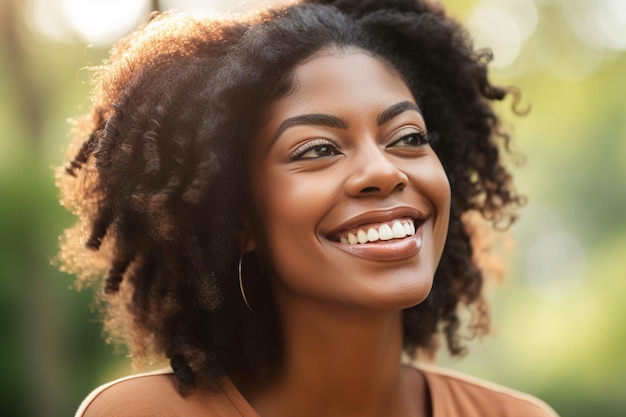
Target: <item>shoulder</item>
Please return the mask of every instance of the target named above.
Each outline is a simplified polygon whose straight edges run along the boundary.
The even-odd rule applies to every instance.
[[[427,365],[419,365],[415,367],[425,376],[430,392],[434,416],[442,416],[487,417],[491,416],[506,417],[558,417],[554,410],[542,401],[530,395],[454,371]]]
[[[134,375],[116,380],[98,387],[85,398],[74,417],[93,417],[108,416],[112,417],[141,416],[175,416],[171,409],[174,403],[183,400],[176,388],[175,381],[170,370],[162,370],[154,372]]]
[[[234,385],[227,378],[222,382],[221,387],[214,391],[199,388],[190,395],[183,397],[179,392],[175,378],[171,370],[167,369],[149,373],[139,374],[113,381],[98,388],[88,395],[79,407],[75,417],[176,417],[211,416],[230,417],[246,415],[254,415],[249,407]]]

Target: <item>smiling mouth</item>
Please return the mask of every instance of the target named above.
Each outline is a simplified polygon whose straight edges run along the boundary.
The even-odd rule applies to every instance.
[[[407,217],[386,222],[360,226],[349,230],[342,231],[333,235],[332,240],[345,244],[352,245],[357,245],[384,241],[388,241],[396,239],[402,239],[406,237],[415,235],[417,229],[424,221],[420,219],[415,219]]]

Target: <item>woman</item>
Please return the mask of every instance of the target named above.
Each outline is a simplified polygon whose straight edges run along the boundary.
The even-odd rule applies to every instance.
[[[460,316],[464,307],[476,317],[465,332],[484,333],[489,322],[481,294],[482,272],[473,257],[470,217],[474,212],[495,223],[509,219],[520,201],[501,162],[498,147],[509,144],[488,101],[504,99],[508,92],[487,80],[486,56],[473,53],[461,29],[439,8],[424,1],[316,1],[229,21],[198,21],[166,13],[116,45],[108,62],[97,70],[92,113],[77,125],[75,157],[59,177],[64,202],[81,218],[76,227],[66,233],[61,254],[67,269],[87,281],[108,270],[103,287],[107,304],[107,330],[125,339],[137,361],[154,356],[168,358],[170,369],[116,381],[95,391],[83,403],[77,416],[442,416],[555,416],[554,412],[535,398],[402,359],[435,353],[439,328],[451,354],[463,353]]]

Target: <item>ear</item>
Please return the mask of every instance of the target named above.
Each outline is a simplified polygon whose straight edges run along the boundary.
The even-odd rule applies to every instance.
[[[254,232],[253,223],[251,217],[247,211],[243,210],[240,216],[240,227],[237,233],[237,241],[240,252],[249,252],[253,251],[256,247],[256,240],[254,236]]]

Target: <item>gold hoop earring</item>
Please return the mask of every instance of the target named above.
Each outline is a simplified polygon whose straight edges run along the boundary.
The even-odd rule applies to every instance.
[[[247,307],[250,311],[254,313],[255,312],[251,307],[246,296],[243,284],[242,271],[242,265],[243,257],[245,252],[242,252],[239,259],[238,266],[238,275],[240,292],[242,296],[244,302]]]

